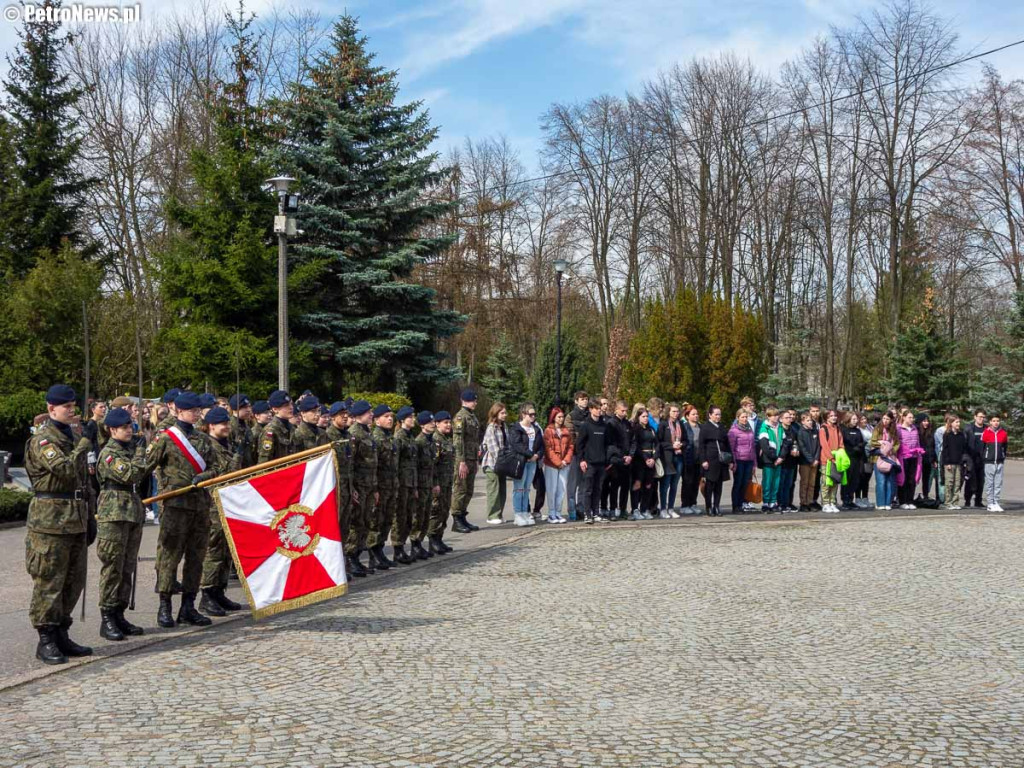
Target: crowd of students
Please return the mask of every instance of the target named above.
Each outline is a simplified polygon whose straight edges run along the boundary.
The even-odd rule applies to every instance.
[[[533,403],[521,404],[517,421],[509,423],[507,407],[498,401],[489,408],[480,464],[486,477],[488,524],[503,524],[509,477],[498,458],[505,452],[519,456],[513,481],[513,522],[524,527],[540,521],[547,508],[547,522],[669,519],[687,515],[720,516],[724,486],[730,482],[732,513],[837,512],[873,508],[880,510],[972,506],[999,512],[1008,435],[997,417],[978,409],[966,425],[956,413],[947,413],[937,428],[930,415],[905,408],[873,415],[811,406],[804,412],[768,407],[760,417],[752,398],[745,398],[728,427],[720,407],[712,406],[703,414],[692,404],[666,403],[658,397],[633,405],[576,392],[572,411],[552,407],[542,429]],[[869,486],[874,478],[874,505],[869,500]]]

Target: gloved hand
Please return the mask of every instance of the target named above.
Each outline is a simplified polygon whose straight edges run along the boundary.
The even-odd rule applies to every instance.
[[[98,527],[96,519],[94,516],[90,515],[87,522],[87,546],[91,546],[96,540],[98,532]]]
[[[90,466],[94,466],[97,462],[97,455],[94,451],[90,450],[87,454],[87,464]]]
[[[195,487],[195,485],[196,487],[200,481],[201,483],[201,479],[200,475],[194,475],[191,480],[191,486]]]

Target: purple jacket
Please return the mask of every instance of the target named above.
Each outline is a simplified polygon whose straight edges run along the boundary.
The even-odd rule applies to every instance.
[[[752,429],[743,430],[735,423],[730,429],[728,433],[728,438],[732,453],[735,461],[755,461],[757,454],[756,452],[757,448],[755,435]]]

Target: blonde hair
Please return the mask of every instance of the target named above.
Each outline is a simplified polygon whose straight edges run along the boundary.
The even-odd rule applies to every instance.
[[[630,418],[631,421],[636,422],[640,414],[647,411],[646,406],[642,403],[635,403],[632,409],[632,412]]]

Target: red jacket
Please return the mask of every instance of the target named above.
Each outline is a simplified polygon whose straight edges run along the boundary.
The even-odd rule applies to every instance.
[[[1000,464],[1005,462],[1007,446],[1007,434],[1005,430],[1001,428],[997,432],[991,429],[991,427],[986,427],[982,435],[984,462]]]
[[[833,457],[833,451],[844,447],[844,443],[841,430],[838,424],[834,425],[823,425],[819,431],[820,449],[820,463],[823,468]]]
[[[544,436],[544,444],[545,450],[544,465],[559,469],[563,468],[561,462],[571,462],[574,452],[574,444],[570,428],[562,426],[560,437],[556,436],[556,427],[552,424],[545,429]]]

